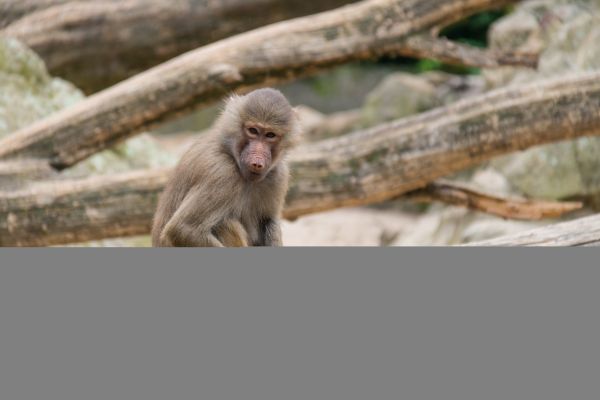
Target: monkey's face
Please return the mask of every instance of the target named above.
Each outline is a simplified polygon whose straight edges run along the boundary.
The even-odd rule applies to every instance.
[[[229,101],[222,120],[232,124],[225,128],[224,142],[227,148],[231,150],[243,178],[252,182],[262,181],[278,163],[286,152],[295,145],[299,132],[299,125],[297,116],[285,97],[279,91],[268,88],[256,90],[242,97],[232,97]]]
[[[256,122],[248,122],[243,125],[239,151],[239,166],[243,177],[248,181],[257,182],[262,180],[268,173],[271,169],[274,160],[278,158],[279,149],[283,134],[272,127],[268,125]]]

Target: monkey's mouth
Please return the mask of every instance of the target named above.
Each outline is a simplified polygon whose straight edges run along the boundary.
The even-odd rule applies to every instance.
[[[265,174],[253,172],[251,171],[247,171],[246,178],[249,181],[253,182],[257,182],[263,179],[265,175]]]

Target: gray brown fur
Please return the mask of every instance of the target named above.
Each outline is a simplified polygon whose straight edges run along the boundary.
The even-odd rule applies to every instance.
[[[233,96],[229,98],[223,112],[210,133],[199,138],[182,157],[160,198],[154,220],[152,235],[153,246],[281,246],[281,231],[279,222],[288,186],[289,174],[284,155],[296,142],[300,132],[296,115],[284,96],[274,89],[260,89],[243,96]],[[241,127],[250,120],[283,133],[273,150],[270,168],[262,180],[254,182],[244,178],[240,161],[240,155],[243,132]]]

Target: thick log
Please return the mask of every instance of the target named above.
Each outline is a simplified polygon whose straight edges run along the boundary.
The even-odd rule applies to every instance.
[[[600,246],[600,214],[590,216],[566,222],[554,224],[544,227],[538,228],[515,234],[484,241],[470,243],[465,246],[569,246]]]
[[[147,234],[151,229],[153,213],[160,193],[167,179],[167,170],[160,170],[149,173],[145,171],[122,174],[110,177],[95,177],[78,180],[33,184],[30,188],[13,191],[0,192],[0,213],[2,221],[0,223],[0,246],[44,246],[56,244],[74,243],[103,238]]]
[[[75,1],[87,1],[85,0],[0,0],[0,28],[3,28],[18,20],[28,14],[54,6]],[[86,0],[91,1],[93,0]]]
[[[503,89],[460,101],[448,106],[366,130],[315,143],[294,157],[293,174],[298,178],[290,189],[286,211],[290,217],[339,207],[361,205],[382,201],[425,186],[429,182],[473,166],[499,155],[521,150],[541,144],[583,136],[600,134],[600,73],[594,72],[575,77],[555,79],[550,81]]]
[[[283,216],[292,219],[305,214],[341,207],[363,205],[390,199],[420,188],[437,179],[470,167],[495,156],[525,149],[536,145],[588,135],[600,135],[600,72],[572,78],[565,78],[519,87],[507,88],[458,102],[426,113],[337,138],[302,146],[291,158],[292,182]],[[28,190],[0,193],[0,243],[4,245],[44,245],[96,239],[148,232],[157,197],[167,179],[168,169],[42,185],[33,185]]]
[[[284,82],[351,61],[369,59],[396,52],[403,40],[420,31],[477,11],[514,2],[509,0],[448,0],[441,3],[436,0],[367,0],[362,2],[319,14],[278,23],[217,42],[187,53],[149,70],[88,98],[80,103],[21,130],[0,141],[0,158],[15,157],[35,157],[48,159],[53,168],[63,169],[93,154],[175,115],[214,101],[233,90],[246,90],[260,86]]]
[[[458,206],[498,216],[504,218],[524,220],[538,220],[546,218],[555,218],[582,208],[584,203],[578,202],[561,202],[530,199],[494,195],[480,191],[461,183],[446,181],[437,181],[429,184],[424,188],[407,193],[403,197],[416,202],[432,202],[436,201]]]
[[[319,1],[287,0],[116,0],[109,1],[55,0],[36,1],[6,0],[0,3],[1,24],[8,25],[1,33],[21,40],[41,56],[52,74],[66,78],[88,93],[93,93],[190,50],[226,37],[279,21],[332,9],[352,2],[352,0],[323,0]]]
[[[49,167],[47,163],[42,160],[16,160],[14,161],[0,161],[0,187],[4,190],[10,190],[27,185],[33,181],[44,179],[49,179],[56,178],[58,174],[56,171]]]

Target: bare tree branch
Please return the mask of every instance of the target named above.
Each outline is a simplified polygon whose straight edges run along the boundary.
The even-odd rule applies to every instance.
[[[367,130],[309,145],[294,158],[293,170],[297,180],[290,190],[286,211],[290,217],[344,206],[353,206],[382,201],[422,187],[432,181],[478,164],[498,155],[525,149],[535,145],[600,133],[600,73],[595,72],[582,75],[498,90],[482,95],[462,100],[453,104]]]
[[[351,3],[353,0],[322,0],[318,1],[290,0],[113,0],[106,1],[85,0],[5,0],[0,3],[0,26],[7,25],[0,34],[18,38],[41,56],[52,74],[66,78],[88,93],[93,93],[188,51],[226,37],[279,21],[323,11]]]
[[[466,185],[447,181],[436,181],[429,184],[424,188],[410,192],[403,196],[409,200],[420,202],[430,202],[437,201],[470,209],[483,212],[505,218],[525,220],[538,220],[546,218],[554,218],[582,208],[584,203],[578,202],[561,202],[525,199],[514,197],[503,197],[481,192]]]
[[[405,56],[420,58],[429,58],[452,64],[457,64],[467,66],[486,68],[494,68],[502,66],[521,66],[531,68],[537,68],[538,58],[538,54],[526,53],[521,53],[484,49],[451,41],[445,38],[435,37],[430,34],[422,34],[409,37],[405,42],[406,46],[400,49],[398,53]]]
[[[33,12],[69,2],[73,2],[75,0],[2,0],[0,3],[0,28],[7,26],[28,14]],[[78,0],[82,2],[86,0]]]
[[[351,61],[369,59],[396,52],[404,39],[411,35],[447,20],[492,7],[496,7],[513,2],[509,0],[448,0],[441,3],[436,0],[368,0],[328,12],[275,24],[220,41],[187,53],[92,96],[78,104],[23,129],[0,141],[0,158],[15,157],[45,158],[54,168],[63,169],[122,140],[176,115],[215,101],[232,90],[246,90],[260,86],[284,82]]]

